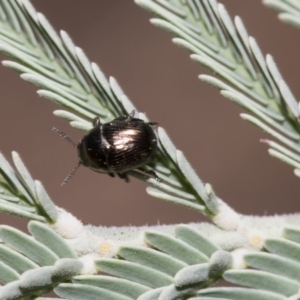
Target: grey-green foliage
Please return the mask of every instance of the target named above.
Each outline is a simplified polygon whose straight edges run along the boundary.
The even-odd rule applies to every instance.
[[[29,223],[31,237],[11,227],[0,226],[0,282],[5,285],[0,288],[0,300],[34,298],[42,300],[56,298],[37,298],[53,288],[58,295],[67,299],[167,300],[176,299],[298,299],[300,264],[300,230],[296,228],[286,228],[282,239],[266,239],[264,252],[253,252],[246,255],[244,261],[253,269],[233,270],[235,255],[222,250],[194,229],[185,225],[176,226],[175,235],[149,231],[144,233],[146,247],[130,245],[120,247],[116,258],[100,258],[95,262],[97,269],[109,275],[79,275],[82,265],[76,254],[66,241],[43,222],[56,223],[58,211],[40,183],[32,179],[16,152],[13,157],[19,176],[4,158],[0,157],[1,184],[0,207],[2,211],[37,220]],[[213,0],[135,0],[141,5],[159,16],[151,22],[177,35],[173,42],[193,52],[192,58],[211,69],[224,80],[202,75],[201,79],[219,88],[222,94],[250,111],[255,117],[243,114],[243,118],[259,126],[277,138],[284,146],[274,142],[267,141],[271,148],[270,153],[290,163],[299,175],[299,147],[298,106],[271,57],[264,59],[254,39],[249,37],[240,18],[236,18],[233,25],[224,7]],[[68,120],[72,126],[85,131],[91,128],[91,120],[96,116],[100,116],[102,121],[106,122],[135,108],[112,77],[108,81],[97,65],[89,62],[83,51],[74,45],[67,33],[61,32],[58,36],[43,15],[36,12],[29,1],[0,0],[0,51],[13,58],[13,61],[3,61],[4,65],[21,73],[22,78],[40,87],[39,94],[67,108],[69,112],[60,110],[54,113]],[[209,185],[204,186],[182,154],[172,143],[163,129],[159,127],[158,134],[160,141],[158,159],[154,169],[165,182],[160,183],[137,172],[130,173],[154,186],[147,190],[149,194],[202,211],[208,215],[218,214],[217,199]],[[221,278],[243,287],[209,287]],[[143,114],[137,114],[140,118],[147,119]]]
[[[218,76],[200,75],[200,79],[219,89],[222,95],[247,110],[251,114],[241,114],[242,118],[264,130],[281,143],[273,141],[263,140],[269,147],[269,154],[293,166],[296,175],[300,176],[300,149],[299,145],[300,137],[300,129],[298,121],[299,115],[298,103],[280,73],[272,57],[268,54],[265,59],[254,37],[249,36],[241,18],[237,17],[232,20],[226,10],[225,6],[214,0],[191,0],[187,1],[175,0],[134,0],[138,5],[154,13],[157,17],[151,20],[152,24],[172,33],[176,37],[171,40],[177,45],[186,49],[192,53],[191,58],[213,71]],[[286,2],[299,8],[299,2],[292,0],[281,1],[271,0],[267,2],[281,3]]]
[[[32,237],[20,231],[8,226],[0,225],[0,283],[5,284],[0,290],[0,300],[16,299],[33,298],[53,290],[60,282],[68,282],[75,275],[80,274],[82,267],[82,263],[77,259],[77,255],[74,252],[67,244],[64,239],[43,223],[35,221],[31,221],[28,228],[32,235]]]
[[[92,127],[91,121],[94,117],[99,116],[102,122],[107,122],[118,116],[128,113],[135,110],[138,117],[146,121],[147,117],[138,111],[124,93],[114,78],[107,79],[97,64],[90,62],[81,48],[76,46],[66,32],[62,31],[58,35],[54,30],[44,15],[36,12],[34,8],[28,0],[9,0],[0,2],[0,51],[13,59],[8,61],[3,61],[3,65],[21,73],[21,78],[39,87],[38,94],[68,109],[68,111],[60,110],[55,111],[54,114],[69,121],[71,125],[81,130],[86,131]],[[156,162],[153,167],[156,173],[163,181],[159,182],[145,174],[134,170],[128,174],[149,183],[152,187],[146,190],[151,195],[169,201],[175,202],[197,210],[207,215],[211,215],[214,213],[205,205],[208,197],[204,185],[189,164],[181,151],[177,150],[163,128],[159,127],[157,133],[159,140],[159,149]],[[139,171],[150,170],[145,167]]]
[[[29,172],[22,161],[18,153],[13,152],[13,161],[19,173],[18,174],[0,152],[0,211],[24,218],[46,222],[54,222],[57,218],[57,209],[47,194],[41,182],[33,180]]]
[[[279,12],[278,16],[280,20],[298,28],[300,28],[300,5],[299,1],[295,0],[263,0],[263,3],[268,6]]]
[[[227,252],[220,249],[197,231],[186,225],[180,225],[176,227],[174,236],[152,232],[145,232],[145,238],[151,248],[131,246],[120,247],[118,254],[119,259],[100,258],[95,261],[96,267],[107,275],[79,275],[82,265],[76,258],[69,247],[62,240],[55,243],[59,246],[46,250],[49,244],[39,241],[41,236],[45,233],[44,241],[54,241],[60,237],[56,236],[54,240],[49,236],[54,234],[49,227],[33,220],[29,225],[29,229],[34,238],[7,226],[0,226],[0,238],[4,241],[0,247],[0,282],[7,284],[0,289],[0,299],[20,299],[25,296],[38,296],[54,288],[55,293],[65,299],[107,299],[123,300],[136,299],[140,300],[205,299],[296,299],[300,286],[300,259],[299,242],[300,228],[286,228],[283,233],[283,237],[279,239],[266,239],[265,244],[265,252],[254,251],[245,255],[244,260],[251,269],[232,269],[234,256]],[[246,286],[244,287],[209,287],[221,278],[236,285]],[[32,243],[38,243],[39,251],[31,252],[38,248],[27,246]],[[13,242],[16,235],[20,235],[17,244]],[[172,239],[171,248],[169,239]]]
[[[176,299],[189,296],[197,291],[202,287],[207,286],[217,281],[221,277],[223,272],[231,267],[231,256],[228,252],[221,250],[204,237],[197,231],[185,225],[178,225],[175,230],[175,236],[153,232],[145,232],[145,239],[150,248],[131,246],[119,247],[118,256],[122,259],[103,258],[96,260],[95,264],[99,270],[115,277],[89,275],[75,276],[72,283],[59,285],[55,290],[57,294],[67,299],[80,299],[84,293],[88,293],[87,299],[94,299],[95,295],[104,299],[141,299]],[[201,245],[194,242],[201,241]]]

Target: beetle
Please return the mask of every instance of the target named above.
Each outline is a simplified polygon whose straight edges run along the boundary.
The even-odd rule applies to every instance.
[[[85,166],[94,171],[100,173],[106,173],[112,177],[116,174],[127,182],[129,181],[127,172],[145,166],[153,160],[157,151],[157,138],[153,128],[158,123],[154,122],[145,122],[144,120],[134,117],[135,113],[134,110],[129,114],[115,119],[107,123],[102,124],[99,117],[94,118],[93,123],[93,128],[86,132],[86,133],[77,145],[63,132],[55,128],[52,129],[74,146],[77,150],[79,160],[74,168],[62,183],[63,185],[69,182],[77,169],[81,165]],[[144,171],[146,173],[153,175],[159,182],[159,179],[154,172]]]

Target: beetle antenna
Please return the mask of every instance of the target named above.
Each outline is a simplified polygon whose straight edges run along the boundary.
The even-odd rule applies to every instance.
[[[75,166],[72,170],[64,180],[61,185],[61,186],[65,185],[70,181],[77,170],[82,163],[80,160],[79,160]]]
[[[73,147],[77,148],[77,144],[70,139],[69,136],[62,131],[54,127],[53,126],[52,131],[53,131],[57,133],[64,139],[72,145]]]

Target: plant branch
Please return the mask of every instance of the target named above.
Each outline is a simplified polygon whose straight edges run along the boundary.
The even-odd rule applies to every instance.
[[[93,118],[97,116],[101,118],[101,122],[105,123],[117,117],[135,110],[137,117],[147,121],[147,117],[136,109],[114,78],[107,79],[97,64],[89,61],[82,49],[76,46],[66,32],[61,31],[59,36],[47,20],[45,16],[37,12],[28,0],[9,0],[0,4],[1,13],[0,18],[0,51],[14,60],[3,61],[3,65],[21,73],[21,78],[39,87],[38,94],[64,107],[70,111],[58,110],[54,114],[69,121],[71,126],[84,131],[91,129]],[[187,206],[200,212],[209,217],[213,217],[222,202],[216,197],[210,198],[210,207],[214,207],[214,212],[207,206],[208,196],[204,185],[190,165],[181,151],[175,147],[163,128],[159,127],[157,131],[159,142],[158,151],[155,162],[149,168],[154,171],[163,182],[156,182],[144,172],[145,168],[130,171],[129,175],[146,182],[153,187],[146,190],[151,195],[167,201]]]
[[[282,143],[281,147],[276,150],[272,148],[275,142],[268,141],[267,143],[270,147],[269,153],[295,167],[294,174],[299,174],[299,166],[291,161],[286,153],[291,153],[296,160],[300,160],[300,150],[299,143],[300,139],[299,114],[299,105],[279,71],[272,57],[268,54],[265,59],[254,37],[249,36],[241,18],[237,17],[231,19],[224,5],[218,3],[214,0],[200,0],[184,1],[176,0],[170,1],[162,0],[158,1],[152,0],[134,0],[137,4],[158,16],[150,20],[152,24],[170,32],[175,36],[171,41],[192,53],[191,58],[213,72],[216,76],[200,75],[200,79],[219,89],[223,96],[247,110],[251,114],[242,114],[241,117],[268,132]],[[267,3],[284,2],[292,5],[297,2],[290,0],[283,1],[271,0]],[[295,5],[295,11],[299,6]]]
[[[273,9],[278,12],[279,12],[278,18],[282,21],[299,29],[300,27],[300,3],[296,0],[263,0],[263,4]]]

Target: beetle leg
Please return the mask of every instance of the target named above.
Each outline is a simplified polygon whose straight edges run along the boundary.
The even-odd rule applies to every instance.
[[[145,123],[152,127],[158,126],[158,123],[156,122],[149,122]]]
[[[101,122],[99,117],[95,117],[93,120],[93,125],[94,127],[102,125],[101,124]]]
[[[156,172],[152,170],[151,172],[150,170],[150,174],[152,174],[157,182],[162,182],[162,180],[157,176]]]
[[[162,182],[162,181],[157,175],[155,172],[156,171],[151,170],[147,170],[143,169],[143,173],[144,173],[151,177],[153,176],[156,181],[158,182]]]
[[[111,177],[115,177],[115,174],[113,173],[109,173],[107,174]]]
[[[129,178],[127,174],[128,173],[117,173],[120,178],[126,180],[124,181],[128,183],[129,182]]]
[[[128,115],[126,119],[126,121],[128,121],[133,118],[134,118],[135,114],[135,110],[133,109]]]

